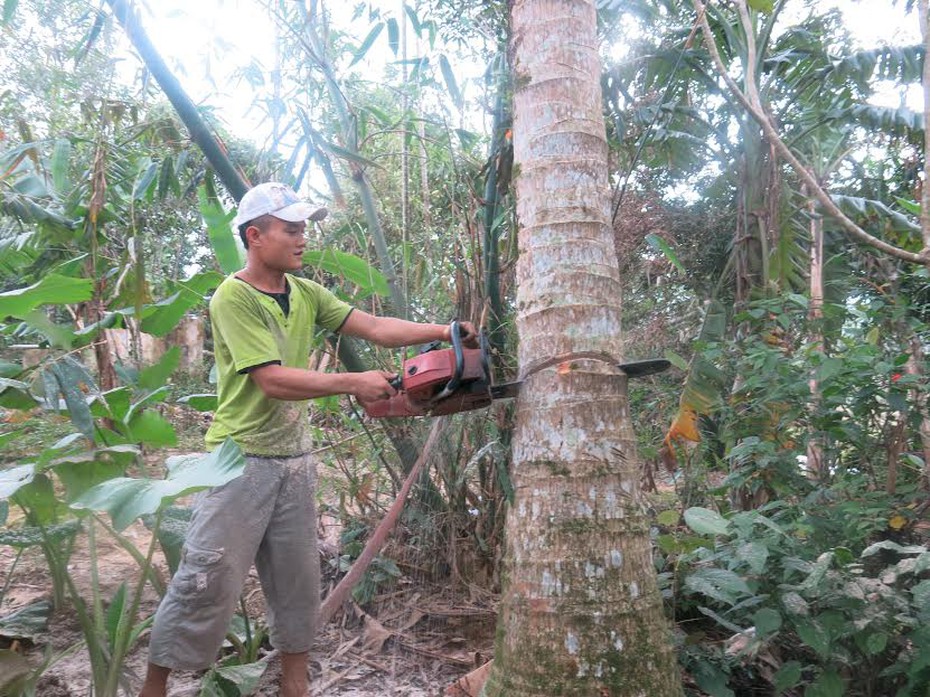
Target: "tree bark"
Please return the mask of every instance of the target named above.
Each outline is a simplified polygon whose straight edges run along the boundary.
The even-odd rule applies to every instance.
[[[506,592],[502,600],[494,664],[485,690],[488,697],[681,695],[681,684],[656,583],[646,521],[638,485],[639,466],[629,411],[626,377],[613,366],[621,359],[619,274],[610,226],[606,134],[601,110],[600,67],[596,36],[596,10],[594,0],[516,0],[512,5],[514,85],[514,144],[520,255],[518,264],[517,325],[524,383],[517,406],[513,456],[516,497],[507,522]],[[527,370],[559,354],[603,354],[603,360],[571,358],[554,367]]]
[[[817,214],[815,201],[811,200],[807,203],[810,219],[811,248],[810,255],[810,295],[809,320],[812,324],[811,345],[812,350],[823,353],[826,348],[821,324],[823,317],[824,291],[823,280],[823,219]],[[823,436],[812,429],[809,438],[806,451],[808,476],[820,480],[824,475],[823,462]],[[812,372],[809,382],[811,398],[811,411],[814,412],[821,402],[819,383],[816,374]]]

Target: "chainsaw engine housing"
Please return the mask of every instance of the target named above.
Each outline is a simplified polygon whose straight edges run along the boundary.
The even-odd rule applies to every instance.
[[[487,407],[491,402],[490,379],[486,344],[482,341],[482,347],[477,349],[463,348],[459,341],[453,341],[453,347],[444,349],[431,347],[414,357],[404,361],[402,372],[399,377],[401,384],[400,391],[391,398],[362,405],[368,415],[376,418],[432,415],[436,416]]]

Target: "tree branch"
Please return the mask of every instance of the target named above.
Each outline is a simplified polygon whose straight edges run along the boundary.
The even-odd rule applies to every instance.
[[[708,50],[718,72],[731,92],[761,127],[766,137],[774,146],[779,154],[791,167],[828,214],[836,219],[853,238],[895,257],[912,263],[926,265],[930,262],[930,251],[925,236],[924,247],[920,253],[911,252],[895,246],[869,234],[843,213],[808,169],[782,140],[765,110],[755,84],[754,67],[756,61],[754,35],[745,0],[735,0],[740,13],[741,22],[746,32],[748,52],[745,69],[748,95],[744,93],[729,74],[722,60],[706,15],[706,7],[702,0],[693,0]]]

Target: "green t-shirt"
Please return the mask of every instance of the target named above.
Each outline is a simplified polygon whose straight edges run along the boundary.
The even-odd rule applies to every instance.
[[[285,457],[305,453],[312,448],[308,424],[307,401],[280,400],[267,397],[245,370],[275,361],[286,367],[307,368],[315,324],[334,331],[342,325],[352,308],[318,283],[286,274],[291,308],[287,317],[276,300],[234,276],[227,277],[213,295],[209,305],[217,372],[218,404],[213,422],[206,435],[206,446],[212,450],[230,436],[247,454]]]

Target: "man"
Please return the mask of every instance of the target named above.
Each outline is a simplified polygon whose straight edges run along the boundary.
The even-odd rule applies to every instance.
[[[301,200],[284,184],[268,183],[256,186],[243,196],[235,222],[247,252],[246,268],[224,280],[209,303],[218,379],[218,408],[205,440],[211,449],[231,437],[246,454],[247,464],[243,476],[208,492],[196,507],[179,567],[158,610],[150,639],[148,672],[140,697],[164,697],[170,670],[201,670],[211,665],[222,642],[249,569],[254,559],[266,598],[272,643],[282,655],[281,696],[307,697],[307,657],[316,631],[319,606],[319,569],[314,498],[315,475],[306,399],[346,393],[365,403],[394,396],[390,372],[375,370],[359,373],[322,373],[306,369],[315,325],[391,348],[450,338],[448,325],[414,323],[394,318],[377,317],[349,306],[317,283],[287,273],[301,269],[307,219],[321,220],[327,213]],[[472,347],[477,344],[475,327],[463,321],[464,342]]]

